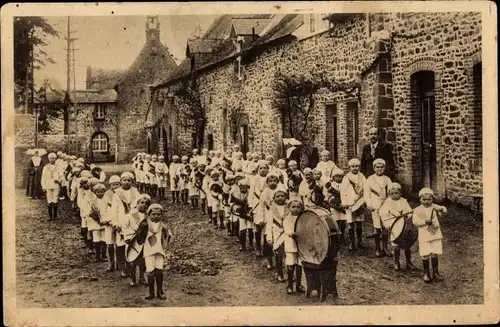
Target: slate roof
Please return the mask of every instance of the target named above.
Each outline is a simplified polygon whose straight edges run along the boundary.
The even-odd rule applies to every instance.
[[[100,68],[90,67],[90,65],[87,69],[87,74],[86,89],[107,89],[114,88],[120,78],[125,71],[123,70],[108,70]]]
[[[280,38],[291,34],[304,24],[304,14],[286,14],[270,23],[273,26],[268,26],[263,32],[260,38],[255,41],[254,45],[266,43]]]
[[[35,92],[34,101],[34,103],[63,103],[64,101],[65,95],[65,91],[61,90],[57,90],[50,87],[48,87],[46,92],[44,86],[42,86],[39,90]]]
[[[234,18],[232,21],[233,28],[236,35],[252,35],[252,28],[254,29],[254,33],[257,35],[268,25],[271,19],[259,19],[251,18],[253,19],[243,18]]]
[[[366,15],[362,13],[331,13],[333,14],[329,14],[325,17],[322,19],[332,22],[334,21],[341,22],[351,19],[356,17]]]
[[[209,39],[205,39],[199,38],[201,39],[188,39],[187,42],[187,46],[186,53],[211,53],[213,50],[222,40]]]
[[[134,85],[149,83],[156,81],[158,82],[168,77],[177,67],[177,65],[164,44],[154,36],[147,39],[142,49],[130,67],[125,71],[117,82],[117,85],[127,83]]]
[[[224,15],[217,18],[207,30],[202,38],[204,41],[197,41],[189,40],[187,46],[187,52],[194,53],[195,59],[195,69],[206,67],[229,58],[236,54],[236,47],[232,38],[230,38],[233,27],[239,26],[241,33],[250,31],[250,35],[243,35],[245,42],[243,51],[250,49],[290,35],[304,24],[304,14],[287,14],[285,15]],[[186,58],[163,82],[157,86],[164,85],[183,76],[188,75],[191,71],[191,58]],[[260,33],[262,35],[254,40],[251,35],[251,26],[257,26],[257,22],[260,22],[255,31],[256,34]],[[197,49],[196,53],[193,49]]]
[[[223,15],[214,20],[214,21],[209,27],[204,34],[202,38],[207,39],[224,39],[229,38],[232,26],[234,21],[240,19],[250,21],[256,21],[265,19],[270,19],[274,16],[271,14],[241,14],[239,15]],[[251,33],[251,27],[250,30]]]
[[[112,103],[117,101],[117,92],[113,89],[96,90],[92,90],[86,89],[88,90],[77,90],[69,92],[69,101],[72,103]]]

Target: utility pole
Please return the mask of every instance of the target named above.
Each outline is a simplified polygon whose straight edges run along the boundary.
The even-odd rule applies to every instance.
[[[71,30],[70,17],[69,15],[67,18],[67,27],[66,46],[67,76],[66,91],[69,98],[70,93],[71,89],[71,66],[73,66],[73,89],[77,88],[76,87],[75,68],[75,53],[74,42],[78,38],[72,38],[71,35],[76,32]],[[77,127],[76,125],[78,112],[77,111],[77,105],[73,103],[74,107],[74,113],[75,117],[74,122],[76,155],[80,154],[79,153],[78,141],[77,132]],[[71,65],[71,54],[73,51],[73,65]],[[70,120],[72,119],[68,119],[68,124]],[[67,104],[71,106],[71,103]]]

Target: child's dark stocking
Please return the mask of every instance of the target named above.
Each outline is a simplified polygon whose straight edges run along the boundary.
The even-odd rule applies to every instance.
[[[341,239],[342,240],[340,240],[342,244],[346,244],[345,236],[346,222],[344,220],[340,220],[336,223],[338,223],[339,228],[341,235],[340,234]]]
[[[53,203],[53,219],[56,220],[58,215],[58,203]]]
[[[294,265],[287,265],[287,278],[288,282],[287,291],[288,294],[292,294],[293,292],[293,281],[295,268]]]
[[[376,250],[375,255],[377,257],[382,257],[381,249],[380,245],[381,237],[380,232],[381,234],[381,229],[377,228],[375,228],[374,231],[374,237]]]
[[[443,279],[439,273],[438,266],[438,257],[436,256],[432,256],[431,258],[433,274],[433,279],[437,281],[442,281],[442,279]]]
[[[390,254],[388,248],[388,231],[386,230],[382,230],[382,236],[381,234],[382,244],[382,250],[383,254],[389,256]]]
[[[87,246],[87,237],[88,229],[86,228],[80,228],[80,230],[81,240],[82,240],[84,244],[83,244],[82,248],[87,248],[88,244]]]
[[[283,282],[284,281],[283,270],[283,248],[281,248],[274,252],[275,256],[276,266],[277,274],[277,278],[279,282]]]
[[[239,232],[240,252],[241,251],[246,251],[246,230],[243,230]]]
[[[204,216],[206,213],[206,199],[202,199],[201,202],[201,209]]]
[[[107,248],[109,257],[109,264],[107,270],[109,272],[111,272],[115,270],[116,269],[115,262],[115,246],[112,244],[108,245],[107,244]]]
[[[357,244],[358,248],[362,249],[366,247],[365,246],[362,240],[362,222],[356,222],[356,228]]]
[[[106,262],[108,261],[107,257],[106,244],[104,241],[101,241],[100,244],[101,256],[101,260],[102,262]]]
[[[254,233],[253,229],[247,229],[248,231],[248,241],[249,249],[251,252],[254,248]]]
[[[212,218],[213,219],[212,215],[213,215],[212,211],[212,207],[211,206],[207,206],[207,214],[209,217],[209,222],[213,222]]]
[[[397,272],[398,271],[401,269],[400,266],[400,248],[398,247],[394,247],[394,268]]]
[[[406,269],[409,270],[417,270],[417,267],[413,265],[411,258],[411,249],[404,249],[405,256],[406,262]]]
[[[301,283],[302,275],[302,266],[298,265],[295,265],[296,278],[295,279],[296,288],[296,292],[305,292],[305,288],[303,287]]]
[[[139,271],[139,275],[138,282],[141,284],[146,284],[145,275],[145,263],[143,260],[139,265],[138,263]]]
[[[424,276],[423,278],[424,282],[428,283],[431,282],[430,272],[429,261],[428,257],[424,258],[423,259]]]
[[[356,250],[355,235],[355,228],[354,223],[349,223],[348,233],[349,235],[349,242],[350,240],[349,246],[349,250],[351,251]]]
[[[155,277],[155,270],[147,274],[148,291],[148,295],[145,298],[145,300],[149,300],[154,299],[154,295]]]
[[[219,210],[219,229],[224,229],[224,225],[225,213],[223,210]]]
[[[128,268],[129,270],[129,275],[131,280],[130,282],[130,286],[135,286],[137,285],[136,272],[136,265],[132,263],[130,263]]]
[[[52,203],[48,203],[47,205],[48,213],[48,221],[51,221],[53,218]]]
[[[118,246],[117,245],[116,250],[117,267],[120,271],[121,278],[122,277],[127,277],[128,275],[126,267],[125,250],[125,246]]]
[[[262,239],[262,233],[260,225],[259,227],[258,225],[255,231],[256,255],[257,257],[261,257],[262,255],[262,247],[261,243]]]
[[[155,269],[156,275],[156,279],[157,297],[160,299],[164,300],[166,299],[163,288],[163,271],[159,269]]]
[[[94,242],[95,255],[94,262],[100,262],[101,260],[101,242]]]

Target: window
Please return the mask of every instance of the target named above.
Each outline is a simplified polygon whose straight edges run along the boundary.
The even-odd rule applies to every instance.
[[[101,133],[95,135],[92,141],[92,148],[93,152],[108,152],[108,139],[105,134]]]
[[[234,64],[234,75],[236,79],[241,81],[243,78],[243,68],[241,64],[241,56],[239,56],[236,60]]]
[[[310,32],[313,33],[315,32],[316,28],[315,29],[316,19],[315,14],[309,14],[309,22]]]
[[[359,130],[359,122],[358,103],[356,102],[348,102],[347,105],[347,109],[350,114],[352,118],[352,133],[354,149],[353,150],[353,155],[356,156],[358,155]]]
[[[96,104],[95,109],[95,119],[97,119],[101,120],[105,118],[105,105],[103,104]]]

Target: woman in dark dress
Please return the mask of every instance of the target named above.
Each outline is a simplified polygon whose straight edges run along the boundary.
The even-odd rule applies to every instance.
[[[41,186],[41,177],[43,166],[42,158],[38,154],[36,150],[34,156],[30,158],[28,165],[28,181],[26,195],[34,199],[42,199],[43,193]]]

